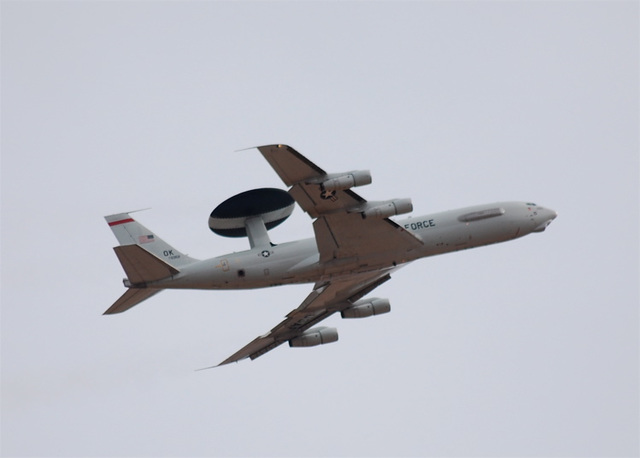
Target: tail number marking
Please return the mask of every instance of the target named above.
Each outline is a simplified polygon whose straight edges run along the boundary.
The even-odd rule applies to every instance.
[[[176,259],[180,258],[180,255],[177,255],[173,253],[173,250],[164,250],[163,253],[164,256],[170,259]]]

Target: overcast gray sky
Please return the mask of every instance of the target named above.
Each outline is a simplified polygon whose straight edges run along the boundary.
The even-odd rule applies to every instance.
[[[2,455],[11,456],[638,456],[638,343],[638,124],[639,2],[2,2],[2,15]],[[371,169],[374,183],[359,192],[367,199],[412,197],[416,215],[497,200],[532,200],[557,210],[560,215],[547,231],[507,243],[418,261],[395,274],[375,295],[391,298],[392,313],[367,320],[326,320],[341,331],[339,343],[308,349],[279,348],[259,359],[202,372],[193,369],[216,364],[277,323],[309,293],[310,284],[251,291],[166,291],[120,316],[101,315],[123,292],[123,273],[111,247],[117,244],[102,215],[150,207],[135,217],[178,248],[200,259],[247,248],[247,241],[221,238],[207,229],[208,214],[222,200],[253,187],[284,186],[256,150],[234,151],[269,143],[288,143],[328,171]],[[292,217],[271,233],[275,243],[313,236],[311,220],[297,208]]]

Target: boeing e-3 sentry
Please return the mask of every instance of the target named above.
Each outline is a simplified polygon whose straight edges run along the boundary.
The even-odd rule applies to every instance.
[[[292,347],[309,347],[338,341],[336,328],[316,325],[337,312],[344,318],[363,318],[390,312],[390,300],[367,296],[376,288],[388,280],[393,272],[408,263],[421,258],[515,239],[534,232],[542,232],[557,216],[556,211],[528,202],[502,202],[475,206],[394,221],[389,218],[413,211],[411,200],[406,198],[377,202],[367,201],[351,189],[372,183],[369,171],[361,170],[329,174],[288,145],[270,145],[257,148],[290,190],[269,188],[256,189],[239,194],[223,202],[210,215],[209,228],[221,236],[248,238],[251,249],[199,261],[180,252],[124,212],[104,217],[120,244],[114,250],[127,276],[123,283],[128,289],[104,314],[121,313],[165,289],[251,289],[290,284],[313,283],[312,292],[285,319],[265,334],[258,337],[219,364],[223,365],[249,358],[253,360],[286,342]],[[268,230],[283,222],[293,211],[296,202],[313,220],[314,238],[278,244],[271,243]]]

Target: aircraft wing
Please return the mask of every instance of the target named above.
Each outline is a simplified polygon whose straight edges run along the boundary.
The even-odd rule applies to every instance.
[[[377,271],[351,275],[334,279],[328,282],[316,283],[313,290],[299,307],[289,313],[284,320],[266,334],[257,338],[222,362],[218,366],[236,362],[246,358],[255,359],[282,344],[300,335],[309,328],[335,313],[350,307],[353,303],[369,293],[378,286],[390,279],[390,272],[394,269],[386,269]]]
[[[393,265],[393,259],[399,264],[405,261],[405,254],[422,246],[421,240],[389,219],[382,217],[365,217],[364,212],[373,205],[348,188],[327,189],[324,185],[327,181],[346,174],[329,174],[286,144],[257,147],[286,185],[291,187],[289,193],[305,212],[315,219],[313,225],[321,263],[326,263],[329,275],[334,264],[338,275],[329,280],[316,283],[313,290],[298,308],[289,313],[283,321],[266,334],[259,337],[219,364],[223,365],[247,358],[254,359],[284,343],[301,335],[309,328],[335,313],[351,307],[355,302],[389,279],[394,267],[377,269],[375,256],[379,256],[380,265]],[[341,269],[347,266],[365,267],[371,265],[370,271],[340,275]]]
[[[322,182],[338,174],[329,174],[289,146],[285,145],[269,145],[257,147],[286,185],[291,186],[289,193],[305,212],[316,219],[313,225],[321,262],[350,258],[365,258],[369,255],[387,252],[397,253],[399,263],[403,261],[403,253],[422,247],[422,241],[388,218],[364,218],[362,213],[371,204],[350,189],[339,189],[329,192],[323,189]]]

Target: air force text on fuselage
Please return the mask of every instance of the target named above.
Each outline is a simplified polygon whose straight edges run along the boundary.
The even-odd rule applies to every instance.
[[[432,227],[435,227],[436,225],[435,221],[432,219],[428,219],[430,220],[425,220],[414,222],[414,221],[407,223],[403,225],[405,229],[415,231],[420,229],[424,229]]]

